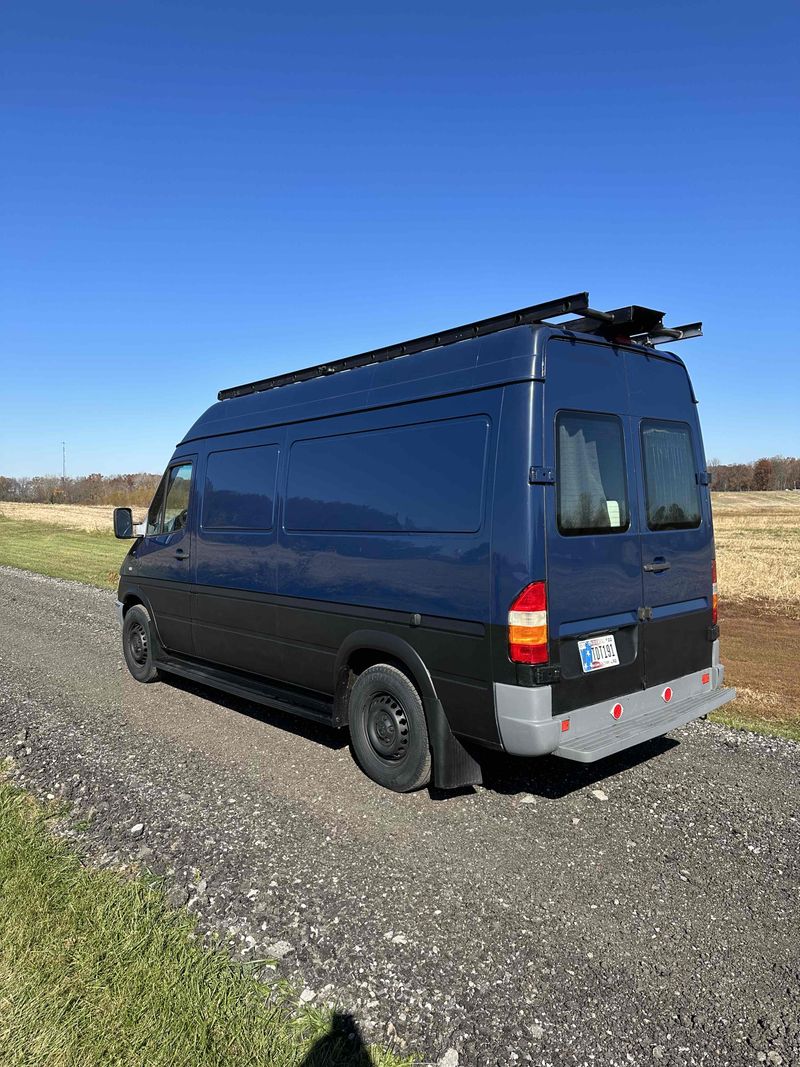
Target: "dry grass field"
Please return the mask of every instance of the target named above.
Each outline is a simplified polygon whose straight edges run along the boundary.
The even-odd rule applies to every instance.
[[[723,708],[717,717],[732,725],[777,733],[800,739],[800,680],[797,669],[797,650],[800,646],[800,492],[714,493],[713,502],[720,596],[721,647],[727,672],[726,681],[738,688],[737,700]]]
[[[26,503],[4,502],[0,501],[0,517],[20,521],[50,524],[66,528],[96,532],[111,532],[113,507],[107,506]],[[144,519],[144,509],[133,509],[135,522]]]
[[[721,599],[726,602],[747,603],[755,610],[767,614],[785,614],[800,620],[800,491],[792,492],[713,493],[713,507],[720,593]]]
[[[722,651],[729,683],[738,688],[738,699],[723,709],[718,718],[732,725],[800,738],[800,681],[796,667],[796,651],[800,646],[800,492],[714,493],[713,501],[721,610]],[[72,577],[95,584],[115,587],[117,569],[130,543],[115,541],[111,532],[111,507],[0,503],[0,562],[62,577]],[[133,515],[137,522],[144,518],[143,510]]]

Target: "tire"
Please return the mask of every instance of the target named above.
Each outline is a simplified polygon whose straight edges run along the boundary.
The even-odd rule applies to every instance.
[[[124,658],[131,674],[138,682],[147,683],[158,681],[160,674],[153,661],[152,623],[148,612],[142,605],[136,604],[131,607],[124,616],[122,636]]]
[[[352,747],[356,760],[367,775],[379,784],[396,792],[409,792],[423,788],[431,779],[431,754],[425,714],[420,696],[415,686],[401,670],[386,664],[378,664],[368,668],[356,679],[349,696],[349,723]]]

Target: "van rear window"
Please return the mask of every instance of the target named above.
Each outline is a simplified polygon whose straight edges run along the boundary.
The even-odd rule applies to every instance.
[[[641,433],[648,526],[652,530],[695,528],[700,525],[701,517],[699,493],[690,427],[684,423],[642,420]]]
[[[559,531],[566,535],[621,533],[629,527],[629,517],[623,431],[618,416],[577,412],[560,412],[557,418],[557,520]]]
[[[285,521],[286,530],[391,533],[465,533],[478,531],[482,524],[485,463],[489,420],[482,416],[296,441],[291,447]]]

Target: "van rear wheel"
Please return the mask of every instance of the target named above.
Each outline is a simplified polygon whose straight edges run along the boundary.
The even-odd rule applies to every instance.
[[[378,664],[365,670],[355,681],[349,697],[349,722],[352,746],[357,761],[366,774],[380,785],[398,792],[410,792],[426,786],[431,776],[431,756],[426,720],[421,698],[415,686],[402,671],[392,665]]]
[[[123,625],[123,653],[130,673],[139,682],[147,683],[159,680],[160,674],[153,661],[152,623],[148,612],[141,604],[132,605],[125,615]]]

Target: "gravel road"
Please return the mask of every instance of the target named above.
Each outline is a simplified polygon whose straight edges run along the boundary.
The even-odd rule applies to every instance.
[[[335,1002],[352,1012],[368,1037],[418,1052],[423,1060],[473,1065],[800,1064],[799,745],[701,723],[595,766],[487,757],[484,787],[454,795],[393,795],[360,774],[341,735],[187,684],[137,685],[124,670],[111,593],[0,567],[0,757],[14,755],[20,781],[38,793],[74,801],[73,832],[97,863],[140,863],[165,876],[172,900],[198,912],[203,930],[221,931],[244,958],[282,957],[278,968],[314,1003]]]

